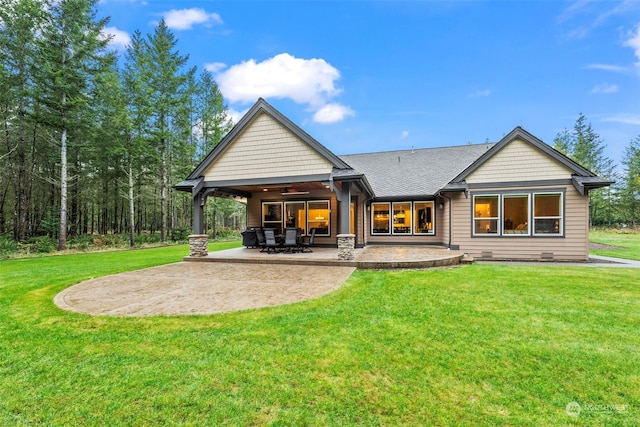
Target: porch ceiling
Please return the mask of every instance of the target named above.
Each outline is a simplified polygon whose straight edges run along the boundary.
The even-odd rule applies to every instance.
[[[314,191],[330,189],[328,181],[314,181],[300,182],[293,181],[282,183],[266,183],[252,184],[248,183],[242,184],[214,186],[210,184],[206,186],[212,189],[215,196],[222,197],[237,197],[250,198],[254,193],[258,193],[268,195],[289,195],[294,196],[307,194]],[[341,189],[341,183],[334,183],[334,188]]]

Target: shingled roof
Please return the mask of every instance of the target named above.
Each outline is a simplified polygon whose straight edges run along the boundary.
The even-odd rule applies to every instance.
[[[376,198],[417,198],[434,196],[452,180],[470,166],[494,145],[483,144],[395,151],[347,155],[338,156],[346,163],[354,169],[366,176]]]

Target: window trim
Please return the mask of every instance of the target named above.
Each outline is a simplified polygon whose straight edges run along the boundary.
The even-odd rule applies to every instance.
[[[412,218],[413,216],[413,203],[410,201],[398,201],[396,202],[392,202],[392,218],[391,216],[392,221],[391,234],[399,236],[409,236],[413,234],[412,224],[413,224]],[[401,215],[405,215],[401,218],[396,218],[396,209],[396,205],[402,205],[405,204],[409,204],[409,215],[406,211]],[[405,228],[408,225],[404,222],[407,218],[409,222],[408,227],[408,232],[396,232],[396,220],[402,219],[403,221],[402,223]],[[400,210],[399,212],[397,215],[400,215]]]
[[[262,201],[261,206],[261,222],[263,228],[279,228],[282,233],[283,227],[284,226],[283,221],[284,217],[283,210],[283,201]],[[265,220],[265,206],[270,205],[279,207],[280,220]]]
[[[532,210],[531,214],[532,218],[532,235],[538,237],[550,237],[564,236],[565,211],[564,198],[564,193],[552,192],[538,192],[533,194],[532,201]],[[549,195],[559,195],[559,216],[547,216],[537,217],[535,214],[535,199],[538,195],[542,196]],[[536,226],[535,221],[538,219],[550,219],[558,221],[558,233],[536,233]]]
[[[435,235],[436,225],[436,205],[434,200],[418,200],[412,202],[412,214],[413,218],[412,229],[412,235],[419,236],[431,236]],[[420,233],[416,232],[416,225],[419,221],[416,221],[416,204],[423,204],[430,205],[431,209],[431,227],[429,232],[424,233]]]
[[[502,195],[498,193],[488,193],[484,194],[474,194],[472,198],[471,208],[472,212],[472,235],[480,237],[492,237],[501,236],[502,229],[501,225],[502,211]],[[482,198],[497,197],[497,201],[498,211],[497,216],[491,216],[487,217],[477,216],[475,207],[476,205],[476,197]],[[483,220],[496,221],[496,233],[480,233],[476,232],[476,221],[480,221]]]
[[[471,220],[471,237],[486,238],[560,238],[565,238],[565,233],[566,211],[565,207],[566,203],[566,189],[562,188],[556,188],[552,189],[535,189],[504,191],[500,192],[492,191],[472,193],[470,210]],[[503,225],[504,217],[504,198],[509,197],[524,196],[527,195],[529,200],[528,205],[529,212],[528,217],[528,234],[504,233]],[[498,232],[490,234],[484,233],[476,233],[476,219],[480,218],[485,219],[495,219],[495,217],[476,217],[475,212],[475,203],[476,197],[490,197],[497,196],[499,201]],[[560,216],[546,217],[535,217],[535,195],[560,195]],[[535,233],[535,219],[557,219],[559,222],[559,233]]]
[[[532,213],[532,205],[533,193],[521,193],[505,193],[501,195],[502,207],[501,230],[502,232],[501,237],[530,237],[532,234],[532,223],[531,219]],[[517,233],[515,232],[507,233],[504,227],[505,215],[505,208],[504,204],[506,198],[517,198],[520,197],[527,197],[527,223],[526,233]]]
[[[371,215],[370,232],[372,236],[387,236],[391,235],[392,226],[391,222],[392,214],[391,216],[392,202],[371,202]],[[388,232],[374,232],[375,217],[374,217],[376,210],[374,209],[374,205],[385,205],[388,207],[387,212],[388,217],[387,220],[387,226]]]
[[[305,211],[306,219],[306,231],[310,234],[313,227],[310,227],[310,222],[315,222],[319,220],[315,219],[311,219],[309,213],[309,204],[312,203],[325,202],[327,207],[327,216],[326,220],[327,224],[327,233],[320,233],[316,232],[315,236],[320,236],[324,237],[331,236],[331,200],[327,199],[314,199],[310,200],[307,200],[305,205],[306,213]]]

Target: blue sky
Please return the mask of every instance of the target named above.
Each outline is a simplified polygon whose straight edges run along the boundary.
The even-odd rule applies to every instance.
[[[261,96],[336,154],[445,146],[498,140],[519,125],[551,145],[558,131],[572,127],[579,114],[583,112],[607,145],[607,154],[619,163],[629,141],[640,134],[640,1],[476,1],[462,2],[412,1],[273,1],[103,0],[98,6],[99,16],[111,16],[107,31],[113,35],[112,48],[123,49],[135,28],[148,34],[163,18],[179,40],[178,51],[190,55],[190,66],[213,71],[234,118],[248,109]]]

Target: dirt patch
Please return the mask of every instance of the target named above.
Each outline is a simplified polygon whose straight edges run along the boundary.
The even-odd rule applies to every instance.
[[[589,250],[610,250],[623,249],[622,247],[597,243],[590,242],[589,245]]]
[[[66,289],[54,297],[54,302],[61,308],[72,311],[97,315],[136,316],[162,315],[209,314],[288,304],[318,297],[338,289],[356,268],[350,267],[319,267],[296,265],[280,265],[182,262],[173,264],[103,277],[83,282]]]

